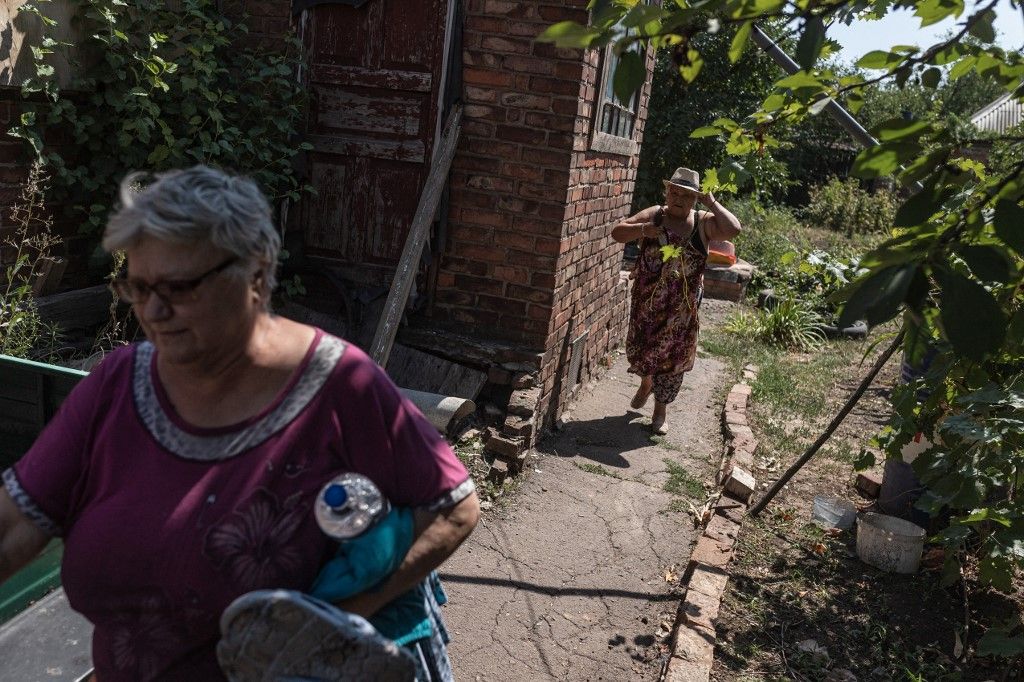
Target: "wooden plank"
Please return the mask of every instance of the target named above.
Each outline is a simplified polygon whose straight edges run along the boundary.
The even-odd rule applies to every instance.
[[[377,95],[367,96],[324,88],[318,92],[317,123],[322,126],[350,131],[418,136],[421,118],[421,102],[409,98],[400,94],[390,97]]]
[[[455,152],[461,129],[462,106],[457,103],[450,113],[446,122],[443,135],[422,192],[388,298],[371,347],[371,357],[382,366],[386,365],[400,320],[413,284],[423,249],[429,233],[429,229],[441,198]]]
[[[398,141],[383,139],[371,139],[359,136],[333,134],[331,135],[308,135],[306,139],[314,146],[315,151],[350,156],[358,156],[398,161],[415,162],[422,162],[424,158],[424,146],[421,140],[415,139]]]
[[[108,287],[104,285],[90,287],[38,298],[35,303],[39,314],[45,321],[53,322],[65,329],[79,329],[95,327],[109,320],[109,311],[112,300],[112,295]]]
[[[413,390],[475,400],[487,380],[487,376],[484,372],[399,344],[394,344],[386,366],[387,374],[400,386]]]
[[[320,63],[311,65],[311,82],[324,84],[386,89],[430,93],[432,85],[432,74],[430,73],[333,65]]]

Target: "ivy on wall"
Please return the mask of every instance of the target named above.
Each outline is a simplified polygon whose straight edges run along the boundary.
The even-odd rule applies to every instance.
[[[82,22],[82,41],[74,46],[46,37],[32,49],[36,75],[23,83],[24,109],[9,134],[25,139],[52,177],[49,202],[68,206],[80,217],[83,233],[98,234],[115,200],[117,182],[131,170],[159,171],[202,163],[249,175],[257,181],[272,203],[297,200],[302,192],[313,192],[295,173],[295,156],[309,146],[296,140],[305,112],[305,92],[296,77],[300,64],[300,44],[292,37],[282,36],[282,50],[275,52],[245,47],[246,24],[223,15],[213,0],[182,0],[172,6],[159,0],[73,0],[77,6],[76,21]],[[50,57],[58,51],[70,56],[72,47],[78,59],[72,81],[65,89],[58,86]],[[35,0],[21,8],[51,29],[57,23],[45,12],[49,0]]]

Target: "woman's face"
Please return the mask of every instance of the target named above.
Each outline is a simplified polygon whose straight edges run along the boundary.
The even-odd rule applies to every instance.
[[[693,207],[696,201],[696,195],[692,192],[681,189],[673,185],[668,185],[666,189],[666,203],[670,208],[680,212],[689,212]]]
[[[175,244],[152,238],[144,238],[127,250],[128,280],[140,284],[155,286],[162,296],[151,290],[142,299],[132,304],[133,311],[148,338],[155,346],[163,362],[175,364],[208,364],[245,347],[262,307],[254,276],[241,278],[237,269],[246,267],[234,255],[208,244]]]

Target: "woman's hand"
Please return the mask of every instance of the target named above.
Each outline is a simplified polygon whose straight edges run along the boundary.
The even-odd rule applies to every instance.
[[[702,204],[710,209],[716,202],[716,200],[711,191],[704,193],[698,194],[698,199]]]

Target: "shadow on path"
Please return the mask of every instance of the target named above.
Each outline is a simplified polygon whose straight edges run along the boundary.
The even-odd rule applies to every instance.
[[[630,461],[621,455],[652,446],[650,427],[642,421],[645,416],[640,412],[631,409],[624,414],[612,415],[595,419],[571,422],[558,434],[539,443],[536,448],[540,453],[570,458],[579,457],[589,459],[601,465],[624,469],[630,468]]]

